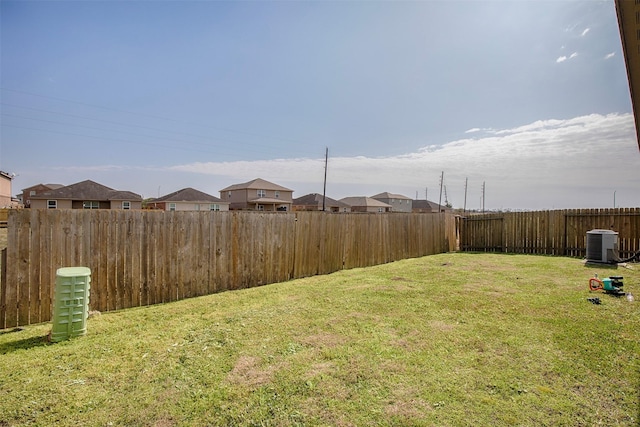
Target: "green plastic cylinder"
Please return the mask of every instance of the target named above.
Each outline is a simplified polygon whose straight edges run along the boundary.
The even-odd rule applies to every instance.
[[[51,342],[57,342],[86,334],[88,317],[91,274],[91,270],[86,267],[65,267],[57,269],[53,306],[53,325],[51,333]]]

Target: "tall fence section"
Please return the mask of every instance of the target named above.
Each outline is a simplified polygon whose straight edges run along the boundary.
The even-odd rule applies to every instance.
[[[640,208],[619,208],[617,209],[592,209],[497,213],[459,217],[460,241],[460,250],[465,251],[499,252],[529,254],[539,254],[581,257],[586,256],[586,234],[588,230],[599,229],[618,231],[618,242],[620,258],[628,258],[640,250]]]
[[[26,209],[9,212],[7,249],[2,250],[0,288],[0,329],[50,320],[56,270],[61,267],[86,266],[92,270],[90,310],[108,311],[167,302],[224,291],[261,285],[357,267],[364,267],[409,258],[455,250],[457,242],[455,217],[443,214],[331,214],[319,212],[275,213],[240,212],[194,212],[49,210]]]

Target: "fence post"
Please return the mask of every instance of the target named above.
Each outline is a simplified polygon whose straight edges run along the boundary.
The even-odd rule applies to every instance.
[[[7,272],[7,248],[3,248],[0,252],[0,329],[6,329],[6,294]]]

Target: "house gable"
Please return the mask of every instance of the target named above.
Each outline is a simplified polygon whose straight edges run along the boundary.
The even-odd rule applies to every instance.
[[[312,193],[293,199],[293,210],[300,211],[322,211],[323,203],[323,195],[316,193]],[[325,211],[336,212],[351,212],[351,207],[345,203],[328,197],[324,196],[324,201]]]
[[[388,204],[368,197],[362,196],[357,196],[355,197],[347,197],[339,200],[342,202],[347,204],[351,206],[351,212],[360,212],[379,213],[390,212],[393,207]]]
[[[377,200],[388,204],[392,206],[392,211],[397,212],[405,212],[407,213],[412,212],[412,199],[408,197],[403,195],[386,192],[372,196],[372,198]]]
[[[185,188],[152,200],[146,202],[146,207],[153,209],[160,209],[170,211],[178,210],[181,211],[196,211],[203,210],[226,211],[229,209],[229,203],[209,194],[200,191],[192,188]]]
[[[78,183],[56,189],[50,190],[37,195],[31,196],[31,206],[34,208],[46,208],[99,209],[140,209],[142,200],[141,196],[132,192],[115,190],[90,180],[86,180]]]
[[[291,210],[293,190],[287,188],[259,178],[245,183],[232,185],[220,190],[220,198],[230,204],[230,209],[234,210],[287,211]]]

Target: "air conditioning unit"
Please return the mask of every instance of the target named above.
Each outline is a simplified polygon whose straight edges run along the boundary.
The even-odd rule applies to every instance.
[[[595,229],[587,232],[586,241],[586,254],[587,262],[604,263],[616,263],[618,259],[618,233],[611,230]]]

